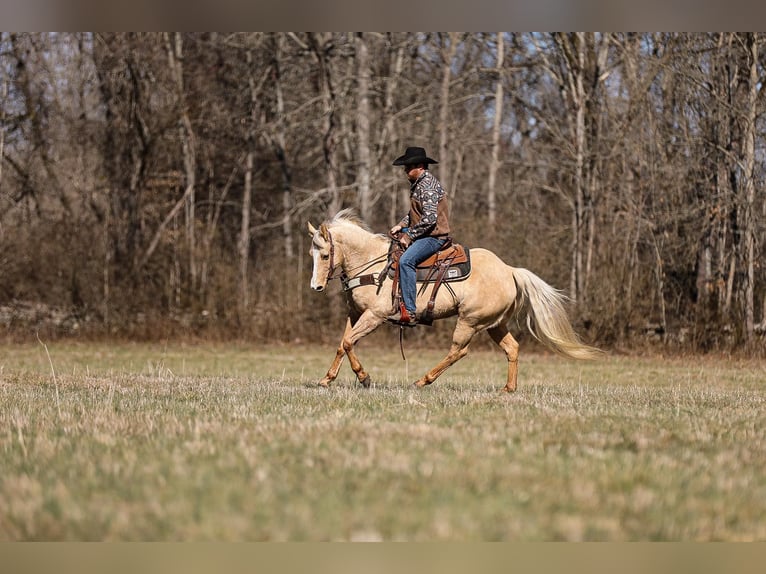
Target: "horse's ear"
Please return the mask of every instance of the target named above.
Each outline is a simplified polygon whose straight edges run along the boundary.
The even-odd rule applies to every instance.
[[[329,231],[326,225],[327,224],[322,223],[320,226],[320,232],[322,237],[327,241],[331,240],[330,239]]]
[[[311,237],[312,237],[316,234],[317,230],[316,229],[311,223],[312,222],[307,222],[308,231]]]

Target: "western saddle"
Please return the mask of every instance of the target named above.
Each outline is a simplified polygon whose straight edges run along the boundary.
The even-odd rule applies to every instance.
[[[419,294],[425,293],[430,283],[432,287],[426,310],[419,317],[418,323],[430,326],[433,322],[433,312],[436,296],[442,284],[460,281],[467,279],[471,271],[470,252],[468,248],[454,242],[449,237],[441,250],[418,265],[416,277],[417,282],[421,283]],[[404,251],[394,238],[389,248],[387,267],[379,274],[372,274],[362,275],[352,278],[342,278],[343,288],[347,291],[366,285],[377,285],[379,290],[386,276],[392,279],[392,301],[397,309],[401,300],[401,291],[399,281],[399,259]]]

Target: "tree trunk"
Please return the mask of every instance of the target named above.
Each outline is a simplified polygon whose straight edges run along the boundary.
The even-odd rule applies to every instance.
[[[744,253],[745,279],[743,287],[744,307],[744,332],[746,341],[752,342],[754,334],[754,295],[755,233],[754,209],[755,197],[755,146],[758,87],[759,82],[758,71],[758,39],[756,33],[746,33],[746,45],[749,52],[749,87],[747,101],[747,114],[744,131],[743,154],[744,188],[745,192],[742,228],[744,236]]]
[[[452,72],[453,61],[456,54],[460,36],[459,33],[451,32],[447,34],[448,44],[446,50],[442,49],[442,57],[443,61],[440,94],[439,129],[439,155],[437,159],[444,164],[449,161],[448,153],[449,145],[449,120],[450,98],[450,87]],[[439,180],[445,190],[454,191],[449,188],[449,178],[447,177],[446,170],[439,171]]]
[[[5,129],[6,111],[5,104],[8,94],[8,81],[4,77],[3,81],[2,92],[2,98],[0,101],[0,189],[2,189],[2,181],[4,158]]]
[[[93,55],[105,117],[105,125],[99,151],[107,184],[106,201],[109,257],[110,273],[114,273],[112,285],[135,285],[141,258],[139,252],[142,241],[141,209],[143,205],[146,171],[150,153],[150,145],[153,136],[145,120],[143,105],[143,90],[145,86],[138,74],[139,64],[131,37],[124,34],[106,35],[99,34],[94,44]]]
[[[368,50],[363,33],[359,32],[355,36],[355,51],[357,62],[357,78],[358,104],[356,112],[357,118],[357,182],[360,213],[363,221],[370,221],[372,214],[372,201],[370,185],[370,116],[369,93],[370,75]]]
[[[319,78],[319,87],[323,110],[323,118],[324,130],[322,147],[324,161],[327,191],[330,199],[327,204],[327,217],[333,217],[342,207],[342,202],[337,183],[336,135],[337,127],[335,96],[328,57],[326,50],[329,39],[324,37],[324,33],[309,33],[309,44],[318,66]]]
[[[589,276],[592,270],[592,261],[596,230],[595,207],[596,176],[598,172],[597,156],[599,131],[599,86],[609,74],[605,69],[608,54],[609,36],[604,35],[599,38],[593,33],[575,33],[571,34],[557,33],[552,37],[560,53],[564,77],[557,77],[574,120],[570,126],[573,167],[572,180],[573,195],[572,206],[572,259],[570,275],[570,290],[574,300],[581,303],[587,291]]]
[[[239,297],[240,321],[242,321],[249,307],[249,292],[248,269],[250,246],[250,216],[252,199],[252,179],[254,163],[254,152],[252,148],[248,151],[246,158],[245,176],[241,212],[241,220],[240,235],[238,244],[239,258]]]
[[[496,179],[500,164],[500,137],[502,122],[504,90],[503,86],[504,36],[502,32],[497,32],[496,78],[494,110],[492,137],[492,149],[488,177],[488,193],[487,197],[488,209],[488,223],[492,226],[495,224],[497,216],[496,199]]]
[[[186,199],[184,204],[189,262],[190,281],[192,290],[197,288],[196,235],[196,199],[195,195],[196,177],[196,157],[194,136],[186,103],[183,75],[183,41],[181,33],[175,32],[171,41],[170,33],[165,33],[166,46],[168,54],[169,66],[175,82],[176,94],[179,104],[179,134],[182,145],[182,149],[186,187],[184,195]]]
[[[284,251],[286,259],[292,259],[294,255],[293,243],[294,243],[291,211],[293,206],[293,198],[290,167],[287,159],[286,144],[285,109],[281,75],[281,66],[282,34],[276,34],[275,40],[273,67],[276,102],[276,118],[275,151],[281,167],[283,189],[282,190],[282,205],[283,209],[282,222],[282,229],[284,241]]]
[[[585,52],[584,33],[577,33],[573,65],[570,71],[571,75],[572,100],[575,108],[575,140],[574,144],[575,156],[574,190],[575,200],[574,206],[572,238],[573,260],[571,283],[573,299],[579,302],[583,294],[584,286],[583,256],[584,242],[585,212],[584,172],[585,154],[585,100],[586,96],[584,82]]]
[[[380,165],[390,165],[392,160],[382,157],[387,148],[387,141],[397,141],[394,132],[394,99],[399,79],[402,74],[404,59],[404,45],[400,43],[399,47],[389,46],[389,74],[386,82],[384,102],[382,113],[384,120],[383,126],[380,132],[376,149],[376,157],[372,167],[373,179],[379,185],[373,201],[377,202],[380,194],[389,194],[392,199],[389,205],[390,211],[387,224],[392,226],[401,216],[398,207],[396,188],[398,187],[398,180],[393,185],[382,183],[389,178],[381,178]]]

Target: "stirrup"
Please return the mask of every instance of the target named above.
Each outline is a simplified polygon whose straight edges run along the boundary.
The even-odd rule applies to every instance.
[[[387,321],[401,326],[412,327],[416,326],[418,322],[417,318],[413,315],[409,314],[404,307],[401,307],[399,311],[395,314],[387,317]]]

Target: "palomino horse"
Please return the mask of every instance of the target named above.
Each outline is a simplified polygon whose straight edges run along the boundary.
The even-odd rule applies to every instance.
[[[471,250],[472,271],[467,279],[449,284],[451,288],[438,291],[433,312],[435,320],[457,315],[457,323],[453,333],[451,349],[444,359],[414,383],[419,387],[431,384],[449,367],[467,354],[468,346],[475,334],[485,330],[506,354],[508,364],[507,381],[503,391],[514,392],[517,386],[518,358],[519,345],[506,326],[511,318],[526,316],[527,327],[536,338],[556,352],[575,359],[593,359],[600,351],[581,342],[572,327],[564,307],[565,297],[529,270],[508,266],[493,253],[485,249],[475,248]],[[322,224],[318,230],[308,223],[312,244],[313,270],[310,288],[321,292],[339,268],[346,278],[380,273],[385,269],[390,239],[383,235],[375,234],[347,208]],[[376,284],[362,285],[346,292],[350,310],[343,336],[332,365],[319,384],[327,387],[337,376],[345,354],[359,382],[367,388],[370,384],[370,377],[361,364],[354,350],[355,343],[376,329],[394,312],[390,279],[386,277],[380,289]],[[421,310],[425,308],[429,296],[427,292],[418,296],[417,307]]]

